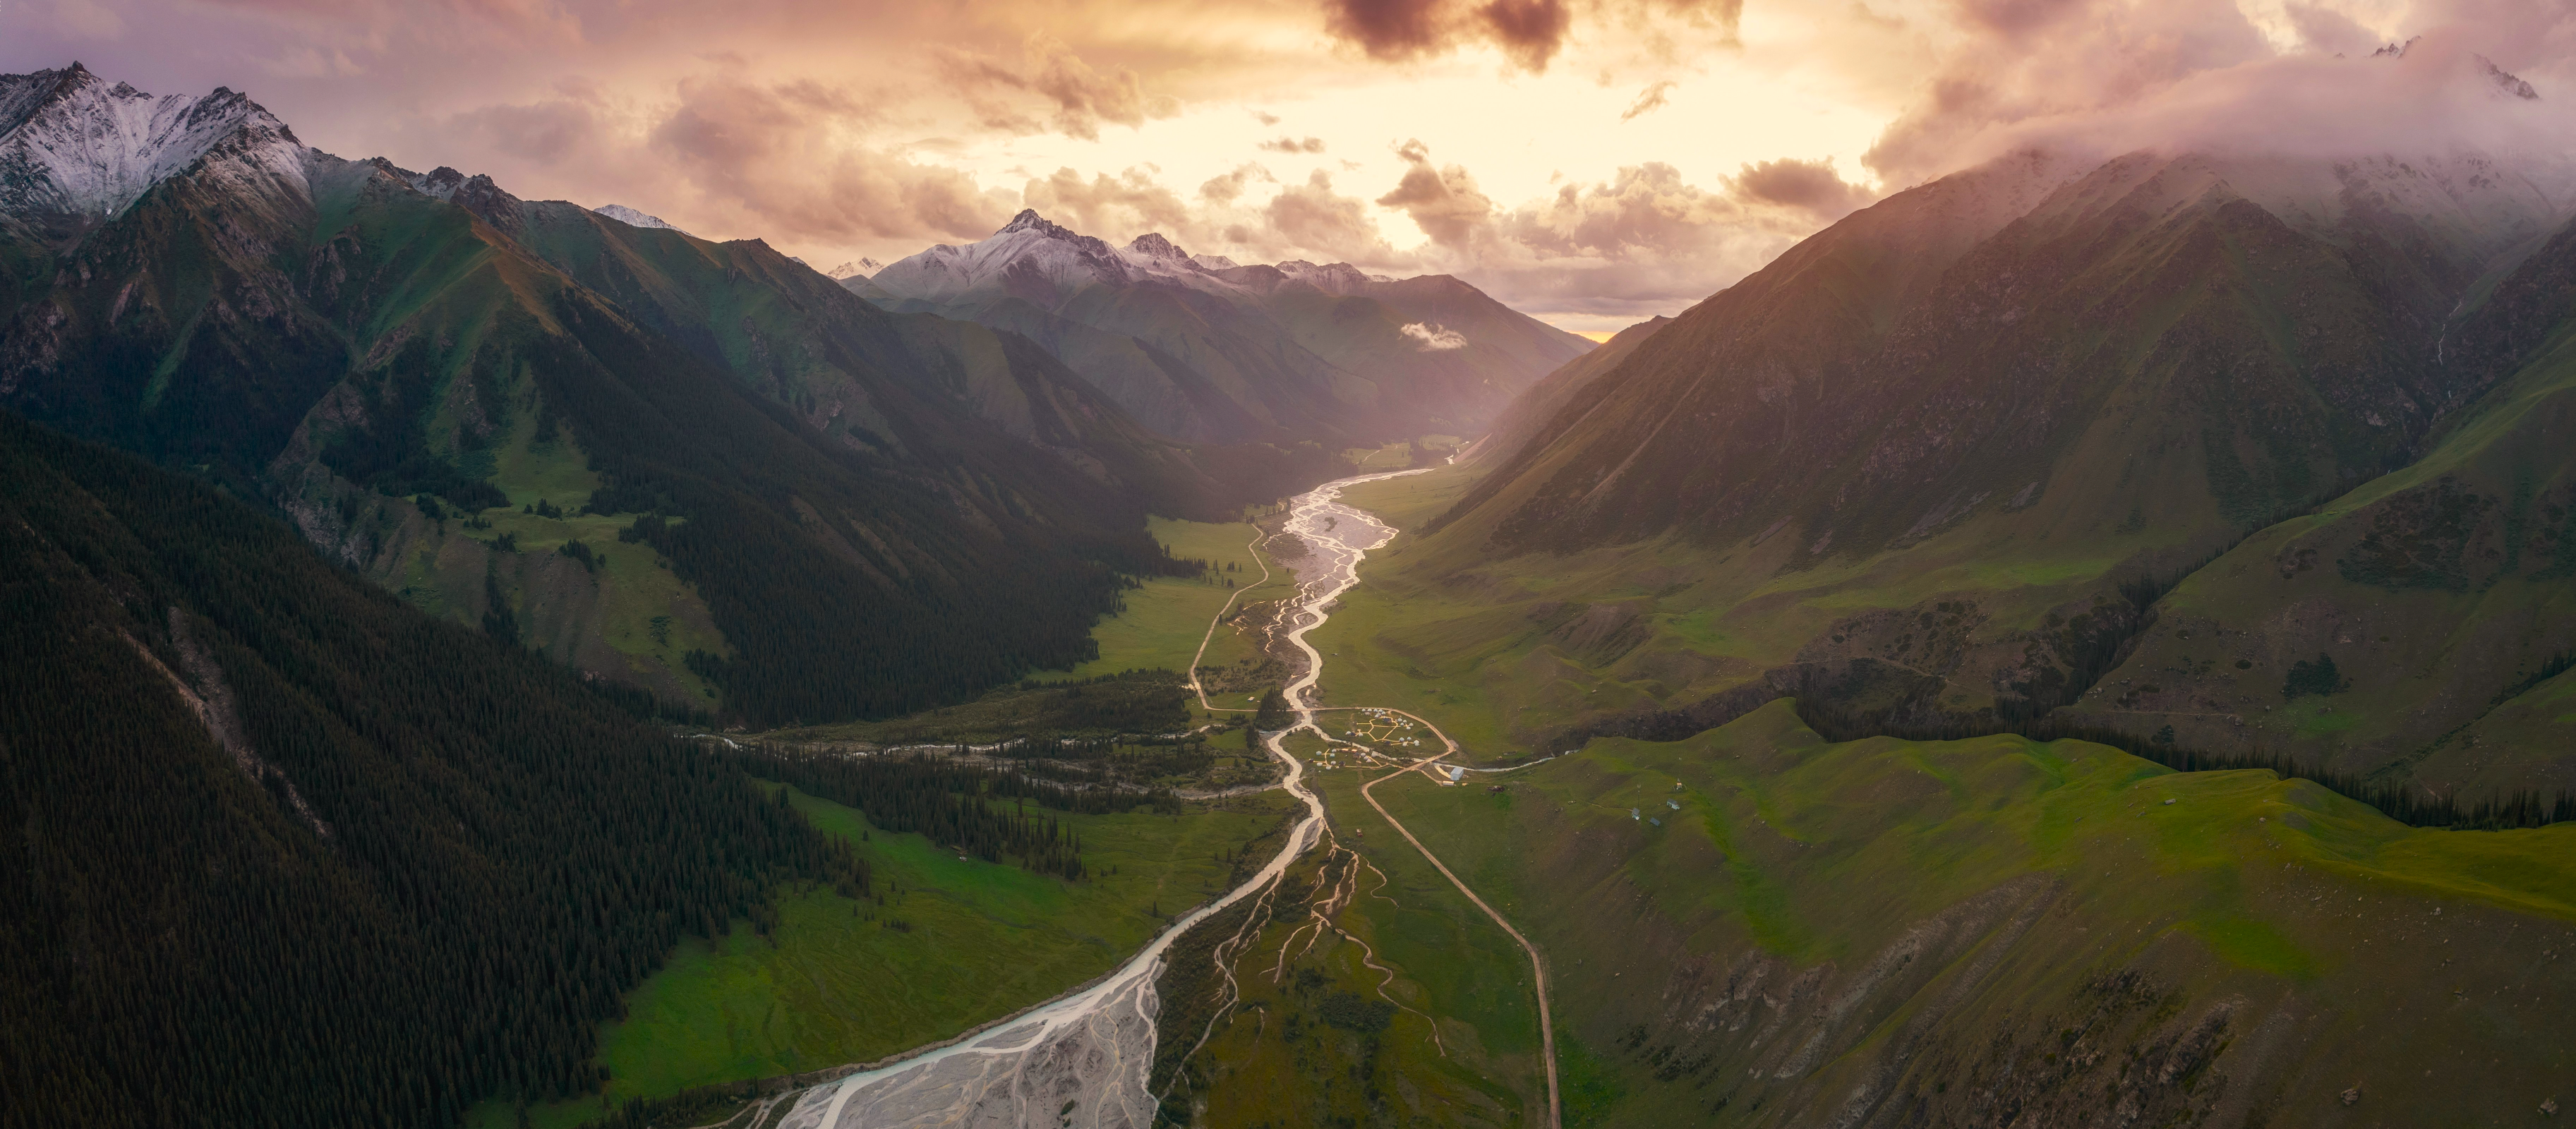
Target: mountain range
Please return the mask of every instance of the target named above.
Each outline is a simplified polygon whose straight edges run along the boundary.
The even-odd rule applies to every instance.
[[[989,238],[966,246],[939,245],[843,285],[890,310],[928,312],[1011,331],[1042,345],[1147,426],[1166,434],[1204,442],[1272,441],[1322,436],[1341,446],[1369,446],[1428,434],[1477,435],[1508,401],[1545,373],[1590,349],[1592,343],[1512,310],[1450,275],[1386,278],[1342,264],[1239,265],[1221,256],[1193,255],[1156,233],[1117,248],[1025,211]]]
[[[1117,577],[1177,568],[1142,530],[1144,514],[1218,518],[1329,476],[1339,433],[1272,429],[1253,442],[1188,442],[1160,435],[1041,346],[971,322],[882,310],[757,240],[711,243],[636,211],[520,200],[486,177],[341,158],[304,146],[286,125],[238,92],[154,97],[73,66],[0,80],[0,405],[198,474],[290,517],[316,545],[436,613],[484,626],[601,677],[650,690],[670,709],[770,721],[900,713],[1089,655],[1088,623],[1114,604]]]

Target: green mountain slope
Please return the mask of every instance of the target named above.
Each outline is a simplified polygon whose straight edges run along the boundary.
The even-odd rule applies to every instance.
[[[1480,466],[1508,461],[1524,447],[1570,399],[1623,362],[1636,348],[1673,319],[1659,316],[1623,329],[1593,350],[1571,360],[1521,393],[1496,417],[1491,430],[1462,456]]]
[[[1566,402],[1535,435],[1437,518],[1397,584],[1459,590],[1442,576],[1480,576],[1483,627],[1459,632],[1456,658],[1562,634],[1601,640],[1556,651],[1574,670],[1528,666],[1479,674],[1535,710],[1521,738],[1538,738],[1537,719],[1701,726],[1792,688],[1917,720],[2029,718],[2070,702],[2120,659],[2161,587],[2252,531],[2407,462],[2436,424],[2504,374],[2445,360],[2445,316],[2555,215],[2547,198],[2470,161],[2420,170],[2395,161],[2324,165],[2140,155],[2083,171],[2027,155],[1911,190],[1851,217],[1663,328]]]
[[[1029,450],[1033,446],[1158,514],[1199,519],[1222,517],[1301,488],[1330,470],[1318,446],[1299,453],[1265,445],[1193,446],[1151,432],[1040,348],[976,324],[929,316],[889,314],[757,240],[715,244],[672,229],[637,228],[564,202],[521,202],[494,187],[470,193],[481,213],[510,229],[522,245],[653,329],[725,368],[751,390],[787,405],[811,428],[896,454],[993,464],[1044,463]]]
[[[846,854],[702,753],[634,722],[560,668],[475,630],[423,615],[317,555],[291,528],[201,483],[0,414],[0,614],[16,652],[0,669],[0,813],[15,830],[15,860],[0,879],[0,1054],[10,1078],[0,1124],[451,1125],[468,1105],[494,1095],[540,1098],[595,1089],[596,1027],[685,934],[719,933],[791,874],[865,884]]]
[[[2266,747],[2389,781],[2413,781],[2437,793],[2485,796],[2518,789],[2552,791],[2576,786],[2576,732],[2559,698],[2576,638],[2576,451],[2566,438],[2576,427],[2576,227],[2568,227],[2522,263],[2461,321],[2448,346],[2459,368],[2497,372],[2502,382],[2472,407],[2447,420],[2423,457],[2305,515],[2266,529],[2194,574],[2161,602],[2155,627],[2074,713],[2144,733],[2169,725],[2184,742],[2210,748]]]
[[[1184,448],[1144,433],[1022,343],[922,319],[886,319],[754,243],[719,248],[671,234],[646,256],[579,212],[520,205],[483,179],[423,176],[298,148],[299,169],[252,168],[220,147],[68,245],[17,246],[0,344],[0,402],[205,476],[287,513],[314,543],[440,613],[536,644],[554,658],[653,692],[668,705],[770,723],[911,712],[1038,669],[1089,658],[1088,623],[1115,603],[1116,576],[1170,568],[1141,525],[1148,503],[1184,512],[1275,495],[1321,453]],[[518,238],[594,271],[616,300],[577,282]]]

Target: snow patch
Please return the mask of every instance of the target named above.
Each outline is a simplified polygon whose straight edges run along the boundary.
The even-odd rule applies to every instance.
[[[631,226],[644,229],[665,229],[687,234],[684,230],[658,217],[618,204],[608,204],[593,210],[598,214]]]
[[[306,169],[309,152],[283,123],[244,95],[221,86],[207,96],[150,95],[121,82],[110,84],[75,62],[66,69],[0,76],[0,213],[26,217],[59,217],[98,221],[114,218],[164,179],[196,168],[267,197],[271,188],[301,201],[311,198]]]

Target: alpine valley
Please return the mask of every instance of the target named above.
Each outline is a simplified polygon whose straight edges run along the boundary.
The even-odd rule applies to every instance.
[[[2483,1125],[2547,1121],[2576,1090],[2576,707],[2576,153],[2469,146],[2026,145],[1834,214],[1735,284],[1593,344],[1448,276],[1193,254],[1159,233],[1114,245],[1025,210],[984,240],[820,272],[758,240],[707,241],[638,208],[522,199],[487,177],[323,154],[245,95],[151,96],[72,66],[0,78],[0,605],[17,652],[0,666],[0,807],[19,849],[0,881],[0,1124],[717,1127]],[[2533,113],[2551,93],[2470,55],[2442,74],[2476,115]]]

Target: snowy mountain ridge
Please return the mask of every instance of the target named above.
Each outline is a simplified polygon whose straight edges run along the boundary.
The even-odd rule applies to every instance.
[[[1346,294],[1395,279],[1365,273],[1345,262],[1321,266],[1303,261],[1245,267],[1224,256],[1192,255],[1160,233],[1145,233],[1122,248],[1055,223],[1027,208],[989,238],[963,246],[940,244],[884,268],[872,280],[893,295],[931,302],[952,301],[978,291],[1001,289],[1050,307],[1088,285],[1123,287],[1149,282],[1164,282],[1230,298],[1249,298],[1265,294],[1284,279],[1295,279],[1331,293]]]
[[[301,198],[309,198],[308,150],[283,122],[241,93],[220,87],[206,96],[146,94],[123,82],[110,84],[76,62],[64,69],[0,76],[0,214],[84,225],[116,216],[162,180],[205,161],[222,176],[266,181]]]

